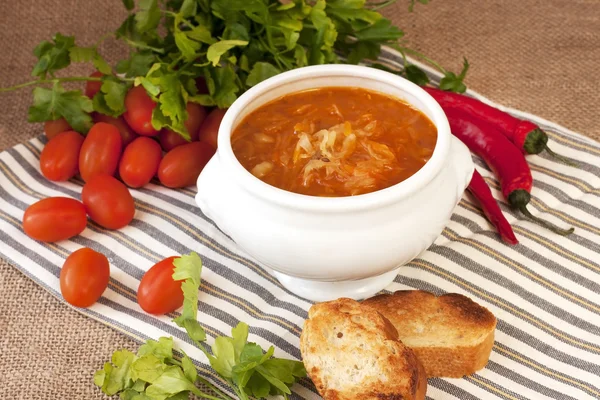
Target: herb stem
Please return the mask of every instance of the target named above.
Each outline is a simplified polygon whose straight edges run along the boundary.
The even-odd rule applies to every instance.
[[[195,388],[191,390],[196,396],[211,400],[224,400],[222,399],[205,393],[201,391],[197,388]],[[229,399],[228,399],[226,400],[231,400]]]
[[[407,53],[416,56],[426,62],[433,66],[437,69],[444,74],[447,74],[447,71],[438,63],[421,53],[415,50],[411,49],[407,47],[393,46],[395,49],[402,53]]]
[[[147,44],[140,42],[134,41],[128,38],[124,37],[121,38],[129,45],[136,48],[150,50],[160,54],[164,54],[165,53],[164,49],[159,48],[147,45]]]
[[[95,48],[96,48],[103,42],[110,37],[115,35],[115,33],[114,32],[110,32],[105,34],[98,39],[93,46]]]
[[[30,86],[37,85],[62,82],[87,81],[101,81],[102,79],[98,77],[68,77],[64,78],[40,79],[26,82],[9,87],[4,88],[0,88],[0,92],[7,92],[16,90]],[[131,80],[133,79],[122,78],[125,80]]]
[[[216,393],[221,399],[226,400],[231,400],[231,397],[227,395],[222,391],[214,385],[204,378],[198,376],[197,380],[202,384],[208,387]]]

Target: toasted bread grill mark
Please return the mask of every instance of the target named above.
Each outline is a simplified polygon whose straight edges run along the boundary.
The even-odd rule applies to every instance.
[[[325,400],[374,399],[394,399],[419,400],[424,398],[426,387],[426,376],[425,371],[413,352],[397,340],[398,334],[392,323],[374,309],[350,299],[339,299],[334,301],[313,305],[309,311],[309,319],[305,321],[301,337],[301,351],[306,368],[318,391]]]
[[[399,291],[392,294],[386,294],[367,299],[362,303],[372,306],[389,319],[396,328],[400,339],[404,344],[413,349],[430,377],[461,377],[472,373],[486,366],[493,345],[496,320],[493,314],[467,297],[459,294],[447,294],[437,297],[431,292],[415,291]]]

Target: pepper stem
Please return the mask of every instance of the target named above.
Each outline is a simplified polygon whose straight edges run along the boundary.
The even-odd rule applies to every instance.
[[[563,163],[568,165],[570,166],[577,167],[578,165],[567,158],[558,154],[553,151],[546,145],[545,144],[544,149],[544,150],[550,154],[550,155]]]
[[[530,213],[526,206],[529,202],[531,198],[530,194],[527,190],[523,189],[516,189],[510,193],[507,199],[510,206],[521,211],[524,215],[534,222],[560,235],[565,236],[571,234],[574,230],[574,228],[570,228],[569,230],[564,230],[549,222],[534,216]]]
[[[534,222],[552,231],[553,232],[563,236],[566,236],[574,232],[574,227],[567,230],[561,228],[549,222],[534,216],[529,211],[525,205],[520,205],[519,209],[523,214]]]

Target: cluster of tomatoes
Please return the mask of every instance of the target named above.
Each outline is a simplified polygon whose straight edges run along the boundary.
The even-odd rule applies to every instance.
[[[184,123],[191,137],[191,143],[172,130],[155,130],[151,123],[152,113],[156,104],[147,94],[142,86],[131,88],[125,99],[126,112],[119,119],[99,114],[94,115],[95,123],[85,137],[72,129],[65,120],[48,121],[44,126],[48,142],[40,154],[40,171],[50,181],[66,181],[79,174],[84,183],[80,201],[65,197],[45,198],[28,207],[23,216],[23,231],[32,238],[44,242],[55,242],[68,239],[81,233],[86,227],[88,218],[105,229],[117,230],[129,224],[135,215],[135,204],[128,187],[139,188],[147,184],[156,176],[165,187],[178,188],[194,185],[201,171],[216,151],[218,128],[226,110],[215,109],[209,112],[202,106],[192,103],[187,104],[188,120]],[[110,273],[107,257],[89,248],[83,248],[71,254],[66,260],[60,274],[61,293],[66,301],[77,307],[88,307],[98,300],[108,285]],[[138,302],[145,311],[155,314],[167,313],[181,306],[183,299],[180,283],[172,280],[172,257],[159,262],[146,273],[138,290]],[[87,81],[85,93],[90,99],[100,90],[101,82]],[[96,72],[91,76],[101,76]]]

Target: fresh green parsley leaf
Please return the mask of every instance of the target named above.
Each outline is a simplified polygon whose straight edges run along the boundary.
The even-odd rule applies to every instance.
[[[67,120],[73,129],[81,133],[86,133],[90,128],[92,124],[92,120],[89,113],[93,111],[93,107],[92,100],[82,94],[80,90],[72,91],[66,91],[58,82],[51,89],[36,87],[33,91],[33,104],[29,107],[28,118],[28,122],[42,122],[50,120],[55,120],[63,116]]]
[[[43,78],[45,78],[47,74],[53,75],[53,73],[68,66],[71,62],[69,54],[70,49],[75,46],[75,41],[74,36],[65,36],[59,33],[57,33],[52,39],[53,43],[46,41],[41,42],[34,50],[34,54],[38,59],[38,60],[33,69],[32,76]]]
[[[256,371],[270,383],[273,387],[277,389],[282,393],[287,394],[291,394],[289,387],[282,381],[275,376],[268,370],[264,366],[258,365]]]
[[[150,68],[156,61],[156,56],[149,52],[134,52],[129,59],[119,61],[117,64],[116,71],[121,74],[125,74],[126,77],[142,77],[146,75],[150,69]]]
[[[281,73],[281,70],[269,63],[265,62],[257,62],[253,67],[248,76],[246,80],[246,85],[251,87],[271,77]]]
[[[440,89],[454,92],[459,93],[463,93],[467,90],[466,86],[463,82],[466,76],[468,70],[470,65],[465,57],[464,59],[463,68],[461,72],[458,76],[452,72],[446,72],[445,76],[441,79],[440,84]]]
[[[183,353],[182,363],[182,367],[184,372],[184,374],[190,382],[195,382],[198,376],[196,368],[192,361],[187,355],[188,354]]]
[[[232,342],[234,350],[234,354],[236,363],[239,363],[242,352],[247,342],[248,335],[249,331],[249,328],[247,324],[240,321],[237,326],[233,328],[231,332],[232,334]]]
[[[185,31],[185,35],[189,38],[196,41],[207,44],[212,44],[216,42],[216,39],[212,37],[210,30],[204,25],[198,25],[191,30]]]
[[[219,64],[221,56],[231,49],[237,46],[246,46],[248,43],[248,41],[240,40],[222,40],[209,46],[207,53],[207,57],[208,61],[212,63],[213,66],[217,66]]]
[[[180,79],[180,74],[168,70],[166,64],[155,64],[150,70],[146,77],[150,83],[160,88],[160,94],[157,99],[158,106],[154,108],[152,116],[152,124],[155,129],[159,130],[165,127],[177,132],[188,141],[190,137],[184,123],[187,118],[186,106],[188,95]],[[142,84],[146,81],[141,80]]]
[[[253,396],[258,399],[267,397],[269,395],[271,387],[269,382],[263,377],[259,374],[253,374],[247,382],[246,387],[248,394]]]
[[[312,23],[317,31],[313,38],[310,50],[310,64],[322,64],[326,62],[329,56],[328,53],[332,53],[332,50],[337,37],[337,31],[333,22],[327,15],[325,11],[326,4],[325,0],[317,0],[310,13],[310,19]]]
[[[242,24],[238,22],[233,22],[227,24],[223,33],[223,40],[235,40],[249,42],[250,36],[247,28]]]
[[[225,378],[232,378],[232,369],[236,362],[235,357],[235,350],[231,338],[223,336],[218,336],[215,340],[212,346],[213,357],[208,357],[212,368]]]
[[[161,17],[161,13],[158,7],[157,0],[140,0],[139,5],[139,11],[135,14],[136,28],[141,32],[145,32],[156,29],[160,21]]]
[[[130,368],[136,357],[133,353],[127,350],[120,350],[115,352],[114,351],[111,361],[113,363],[105,363],[104,368],[104,374],[97,372],[95,376],[95,382],[102,383],[102,388],[103,392],[110,396],[118,393],[132,386],[131,372]]]
[[[179,258],[175,259],[173,263],[175,267],[173,274],[173,280],[178,281],[183,280],[182,286],[182,290],[184,294],[184,301],[182,314],[173,321],[179,326],[185,328],[189,335],[196,341],[204,341],[206,338],[206,334],[197,321],[197,316],[198,292],[201,282],[202,261],[196,252],[192,252],[188,255],[183,255]]]
[[[205,69],[205,78],[213,104],[220,108],[228,108],[237,98],[237,94],[240,89],[238,86],[236,79],[236,73],[230,65],[226,67],[210,68]]]
[[[169,359],[173,357],[173,338],[168,337],[160,337],[158,341],[152,339],[148,339],[138,350],[137,354],[140,358],[146,355],[153,355],[164,362],[165,359]]]
[[[97,53],[96,48],[92,47],[82,47],[74,46],[69,49],[69,55],[72,62],[90,62]]]
[[[184,0],[181,7],[179,11],[180,11],[181,15],[186,18],[193,16],[197,13],[197,1],[195,0]]]
[[[303,67],[308,65],[308,61],[306,51],[303,46],[297,45],[294,50],[294,57],[295,61],[298,66],[299,67]]]
[[[135,380],[133,385],[130,389],[138,392],[143,392],[145,389],[147,382],[144,381],[140,379],[136,379],[138,380]],[[132,367],[133,369],[133,364]]]
[[[125,82],[112,77],[108,76],[103,78],[103,82],[100,91],[94,96],[93,101],[94,110],[103,114],[114,117],[118,117],[125,112],[125,107],[124,103],[126,94],[129,89],[129,85]]]
[[[164,372],[149,386],[146,389],[146,395],[153,400],[164,400],[179,393],[188,391],[197,392],[199,391],[192,382],[190,382],[184,374],[181,368],[177,366],[171,366],[166,368]]]
[[[416,84],[420,86],[423,86],[430,82],[429,78],[424,71],[415,65],[408,65],[404,70],[404,74],[407,79]]]
[[[123,4],[128,11],[129,11],[133,10],[134,6],[135,6],[134,1],[135,0],[122,0]]]
[[[242,363],[255,362],[260,362],[264,354],[262,348],[258,345],[254,343],[247,343],[244,347],[240,355],[240,360]]]
[[[349,45],[350,50],[348,54],[347,59],[348,63],[353,64],[357,64],[362,61],[366,59],[376,60],[379,56],[381,47],[378,43],[371,41],[358,41]]]
[[[197,320],[187,319],[182,321],[182,325],[178,325],[183,327],[186,331],[189,337],[193,340],[197,342],[202,342],[206,340],[206,335],[205,331],[202,327]]]
[[[381,18],[374,23],[366,28],[356,32],[355,35],[358,40],[365,41],[395,41],[401,38],[404,34],[401,30],[394,26],[389,19]]]
[[[125,82],[110,78],[105,79],[101,87],[101,91],[104,95],[105,100],[108,107],[114,112],[113,116],[118,116],[125,112],[125,104],[124,106],[125,97],[129,89],[129,85]]]
[[[141,380],[149,383],[153,383],[160,377],[167,367],[161,359],[152,354],[147,354],[134,361],[131,368],[132,372],[131,377],[134,381]]]

